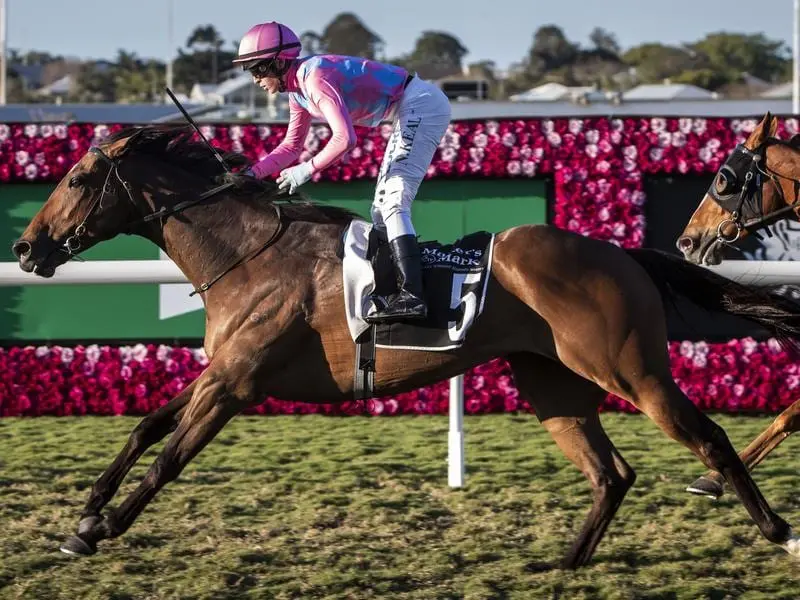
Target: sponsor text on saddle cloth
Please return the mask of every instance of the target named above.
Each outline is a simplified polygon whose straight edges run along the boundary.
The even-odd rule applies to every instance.
[[[447,246],[434,241],[420,242],[424,293],[429,309],[425,320],[379,324],[375,326],[375,346],[387,348],[438,351],[458,348],[463,342],[468,330],[483,309],[487,286],[490,274],[494,234],[482,230],[468,235]],[[371,326],[363,318],[371,304],[370,296],[374,289],[385,298],[397,289],[385,235],[365,221],[354,219],[345,231],[343,241],[343,282],[347,321],[354,342]]]

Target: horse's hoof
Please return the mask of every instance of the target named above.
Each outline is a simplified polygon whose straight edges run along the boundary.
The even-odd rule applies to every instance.
[[[723,486],[715,481],[704,476],[702,476],[685,489],[687,491],[694,494],[708,497],[715,500],[719,499],[724,494]]]
[[[82,538],[78,536],[71,536],[60,546],[60,550],[65,553],[71,555],[87,556],[95,554],[97,550],[96,545],[91,545]]]
[[[800,559],[800,536],[795,536],[790,531],[790,535],[786,542],[785,542],[780,546],[792,556]]]

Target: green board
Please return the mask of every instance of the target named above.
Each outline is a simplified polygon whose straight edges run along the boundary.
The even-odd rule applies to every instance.
[[[204,336],[204,312],[197,309],[200,300],[188,298],[188,285],[133,284],[117,285],[97,285],[0,287],[0,340],[8,343],[62,341],[141,341],[198,339]],[[420,238],[451,242],[469,232],[481,229],[495,232],[517,224],[546,222],[547,206],[545,182],[537,180],[431,180],[423,182],[412,210],[414,223]],[[53,186],[40,184],[0,185],[0,261],[15,261],[10,248],[51,192]],[[325,182],[306,186],[304,190],[316,200],[350,208],[368,220],[374,184],[369,182],[335,183]],[[159,259],[158,248],[146,240],[131,236],[121,236],[91,249],[82,256],[86,259],[118,260]]]

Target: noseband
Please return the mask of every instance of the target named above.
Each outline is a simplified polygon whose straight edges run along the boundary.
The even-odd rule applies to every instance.
[[[131,184],[120,176],[119,169],[121,157],[111,158],[98,147],[92,146],[89,151],[97,156],[109,166],[100,195],[93,200],[86,214],[82,220],[75,228],[73,234],[66,239],[61,249],[71,258],[76,257],[82,247],[81,238],[85,236],[87,229],[86,224],[88,220],[101,205],[105,195],[113,192],[112,174],[123,187],[132,205],[139,211],[139,206],[134,199]],[[163,207],[136,220],[128,223],[126,231],[130,232],[133,227],[141,224],[163,219],[167,217],[181,212],[186,209],[199,204],[234,185],[233,183],[226,183],[213,188],[190,200],[180,202],[169,208]],[[215,283],[231,270],[249,260],[274,243],[283,230],[282,216],[279,205],[273,202],[269,202],[276,212],[277,220],[277,227],[265,244],[259,247],[254,251],[237,260],[218,275],[193,290],[189,296],[206,291]]]
[[[761,240],[760,230],[781,219],[786,213],[793,212],[800,202],[799,189],[800,181],[770,171],[766,168],[765,153],[769,143],[783,143],[779,140],[768,140],[754,150],[747,149],[743,144],[738,144],[716,175],[707,192],[720,207],[730,213],[730,217],[723,219],[717,226],[717,241],[730,245],[739,239],[744,230]],[[795,201],[765,216],[763,212],[763,186],[766,178],[772,180],[782,201],[787,204],[778,177],[795,183]],[[726,237],[723,230],[729,223],[737,229],[734,237]],[[735,189],[742,170],[744,170],[743,182],[739,191]],[[767,236],[772,237],[770,230],[766,229]]]

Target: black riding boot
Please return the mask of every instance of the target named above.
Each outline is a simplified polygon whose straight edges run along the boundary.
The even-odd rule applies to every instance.
[[[423,292],[420,253],[415,235],[402,235],[390,242],[392,261],[396,270],[399,291],[390,297],[385,307],[376,306],[371,309],[365,317],[366,322],[373,323],[395,321],[410,319],[424,319],[427,315],[427,307],[423,298]]]

